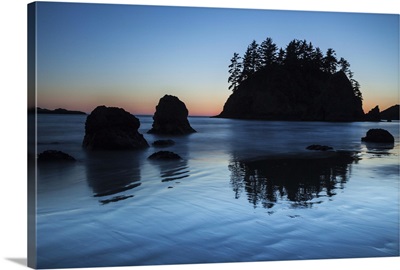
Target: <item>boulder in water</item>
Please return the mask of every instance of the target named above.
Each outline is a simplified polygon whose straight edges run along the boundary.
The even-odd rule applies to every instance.
[[[38,162],[72,162],[76,161],[76,159],[68,154],[61,151],[55,150],[46,150],[38,155]]]
[[[99,106],[88,115],[85,125],[85,136],[82,144],[84,148],[91,150],[123,150],[144,148],[149,146],[143,135],[138,132],[138,128],[140,127],[140,122],[138,118],[127,112],[122,108]]]
[[[156,152],[149,156],[149,159],[154,160],[178,160],[182,158],[177,154],[173,152],[167,151],[158,151],[160,152]]]
[[[180,135],[196,132],[190,125],[188,119],[188,111],[185,104],[176,97],[171,95],[166,95],[161,98],[157,106],[156,107],[156,111],[153,117],[154,121],[152,127],[147,133],[159,134]]]
[[[366,133],[366,137],[363,137],[361,140],[365,142],[384,143],[394,143],[394,138],[392,134],[386,130],[384,129],[371,129]]]
[[[309,150],[324,151],[333,150],[333,148],[329,146],[323,145],[318,145],[315,144],[311,145],[305,148]]]

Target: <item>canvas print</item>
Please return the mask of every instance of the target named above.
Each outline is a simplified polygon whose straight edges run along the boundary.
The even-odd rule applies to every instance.
[[[34,268],[70,268],[302,260],[399,256],[399,14],[380,14],[193,7],[41,2],[28,4],[28,161],[29,213],[28,265]]]

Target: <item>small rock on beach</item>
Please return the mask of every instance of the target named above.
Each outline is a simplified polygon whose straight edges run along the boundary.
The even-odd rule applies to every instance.
[[[324,151],[333,150],[333,148],[329,146],[324,145],[320,145],[315,144],[311,145],[305,148],[308,150]]]
[[[76,159],[68,154],[61,151],[55,150],[46,150],[38,155],[38,162],[72,162],[76,161]]]

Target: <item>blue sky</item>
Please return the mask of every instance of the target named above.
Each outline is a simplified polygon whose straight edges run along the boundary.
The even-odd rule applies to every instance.
[[[38,106],[52,109],[60,107],[89,112],[99,105],[122,107],[135,114],[153,114],[159,99],[165,94],[175,95],[185,102],[191,115],[214,115],[219,113],[230,93],[228,89],[228,66],[234,51],[242,55],[253,39],[260,43],[268,36],[279,46],[284,48],[292,39],[306,39],[325,52],[329,47],[335,50],[338,58],[343,57],[349,61],[355,78],[360,82],[363,95],[365,112],[378,104],[381,110],[398,103],[399,67],[399,15],[354,13],[285,11],[221,8],[202,8],[155,6],[56,3],[39,2],[37,12],[37,68]]]

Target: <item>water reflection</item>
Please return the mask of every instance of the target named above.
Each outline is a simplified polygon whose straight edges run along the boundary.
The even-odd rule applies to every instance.
[[[162,182],[168,182],[181,179],[188,177],[189,177],[189,168],[187,164],[187,162],[183,161],[181,162],[172,166],[170,166],[166,164],[160,165],[160,172],[162,180]]]
[[[141,185],[140,161],[142,154],[136,151],[118,151],[114,152],[102,151],[98,151],[94,152],[86,152],[86,172],[88,184],[93,190],[94,197],[100,197],[99,203],[106,204],[123,200],[133,197],[135,195],[129,194],[119,194],[123,192],[129,192],[133,189]],[[112,196],[110,197],[104,198],[107,196]]]
[[[174,143],[166,146],[161,150],[169,151],[178,154],[183,159],[179,160],[149,160],[151,164],[157,168],[160,172],[161,182],[171,182],[176,181],[176,183],[179,183],[178,179],[179,180],[186,178],[190,176],[190,169],[188,163],[188,145],[189,143],[188,136],[177,136],[173,138]],[[166,139],[170,139],[169,137],[155,136],[155,141],[161,139],[165,141]],[[154,152],[160,151],[159,147],[155,147],[151,150]]]
[[[159,169],[160,172],[161,182],[171,182],[179,180],[186,178],[190,176],[189,174],[190,172],[188,164],[186,160],[151,160],[150,162]]]
[[[373,156],[378,157],[386,156],[391,154],[393,149],[394,149],[395,145],[394,143],[380,143],[366,142],[362,142],[364,143],[366,148],[367,148],[367,152],[368,154],[372,154]]]
[[[271,208],[281,200],[285,200],[290,201],[292,207],[312,207],[313,204],[323,202],[314,198],[329,197],[334,196],[337,188],[343,189],[345,184],[349,178],[349,172],[351,169],[351,163],[355,160],[352,154],[348,153],[333,153],[322,156],[316,155],[282,157],[266,158],[250,161],[232,161],[229,167],[231,174],[231,185],[235,194],[235,198],[239,198],[244,191],[249,202],[255,207],[261,205],[265,208]]]

